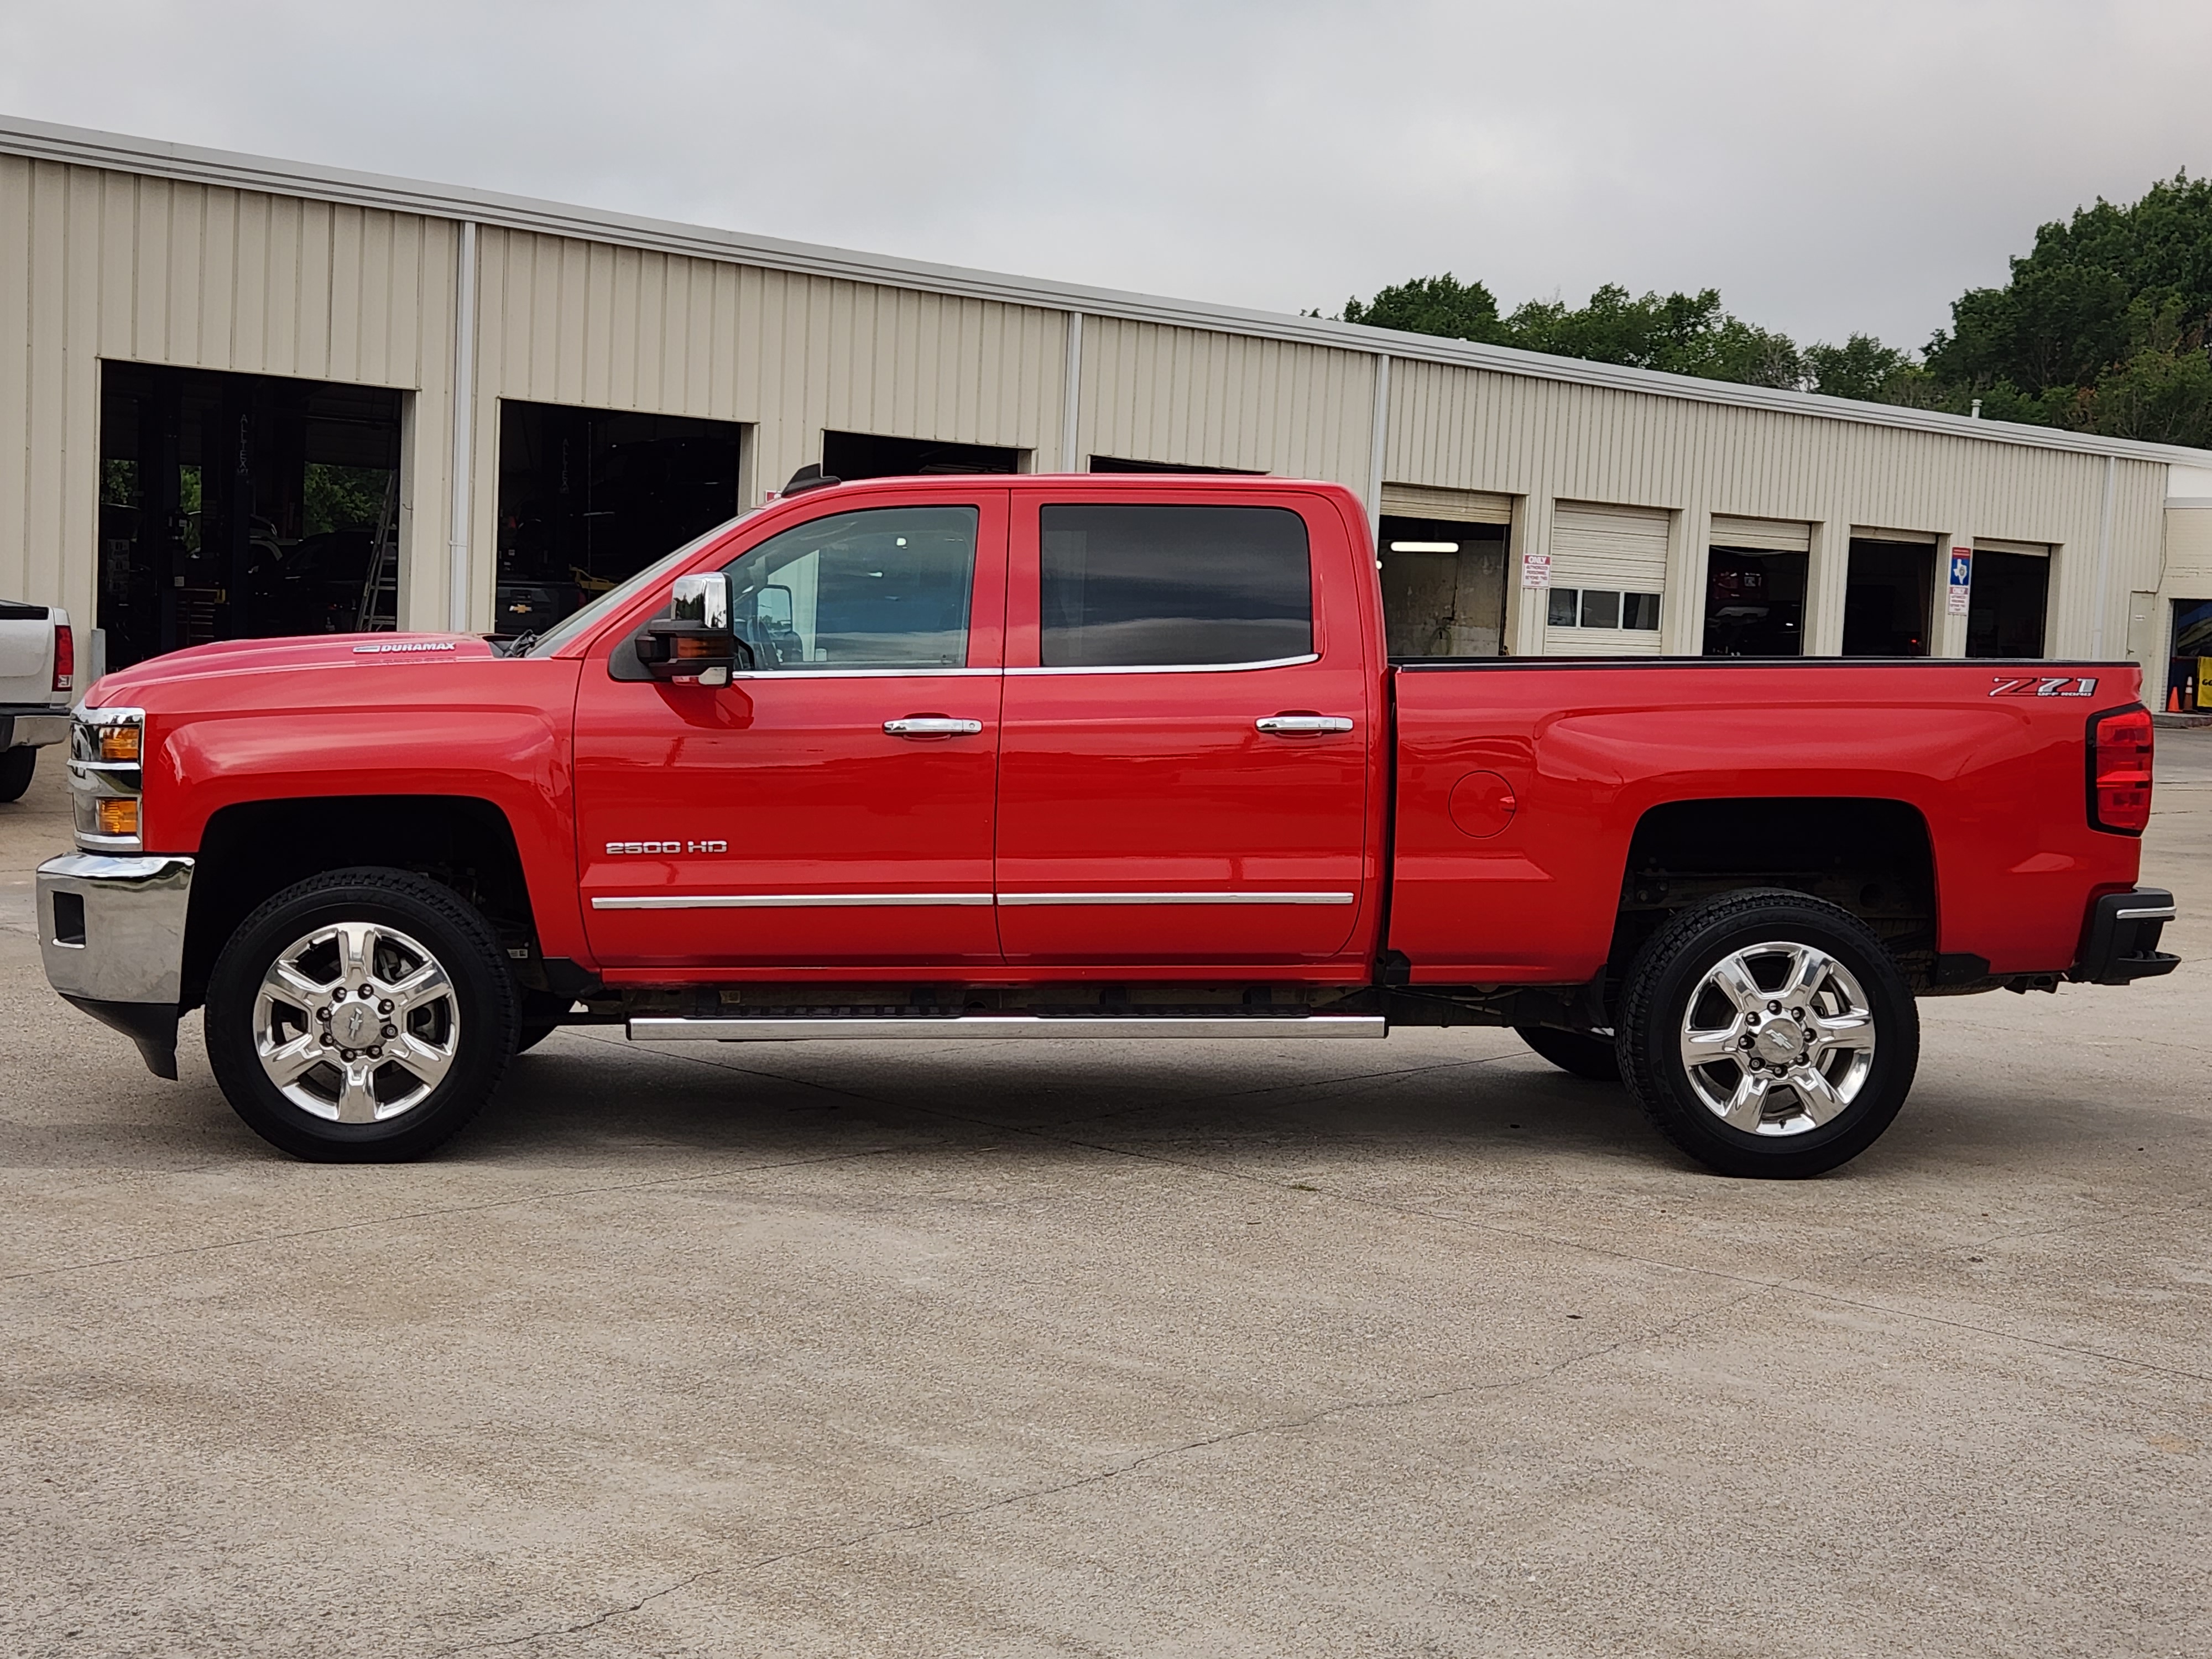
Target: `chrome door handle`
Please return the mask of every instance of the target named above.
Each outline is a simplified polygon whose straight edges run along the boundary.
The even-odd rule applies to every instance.
[[[1286,714],[1259,718],[1255,723],[1255,730],[1271,735],[1316,735],[1349,732],[1354,729],[1354,721],[1347,717]]]
[[[883,729],[885,734],[905,737],[921,737],[980,734],[983,728],[981,720],[930,715],[915,715],[884,721]]]

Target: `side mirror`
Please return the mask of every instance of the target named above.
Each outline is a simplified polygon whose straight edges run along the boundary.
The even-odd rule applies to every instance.
[[[678,577],[667,614],[652,618],[634,637],[639,662],[655,680],[725,685],[742,657],[745,667],[752,666],[751,653],[732,630],[732,584],[726,573],[715,572]]]
[[[761,588],[755,596],[755,609],[759,621],[767,628],[788,631],[792,628],[794,614],[793,596],[790,586],[781,584],[769,584]]]

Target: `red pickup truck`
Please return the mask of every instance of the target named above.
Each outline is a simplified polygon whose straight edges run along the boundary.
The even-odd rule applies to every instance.
[[[75,715],[71,763],[79,849],[40,872],[40,936],[51,982],[173,1078],[179,1015],[201,1005],[213,1073],[248,1124],[305,1158],[362,1160],[419,1156],[469,1121],[516,1054],[563,1023],[622,1023],[635,1040],[1374,1039],[1395,1025],[1507,1024],[1571,1073],[1623,1079],[1658,1127],[1693,1158],[1734,1175],[1802,1176],[1832,1168],[1871,1144],[1900,1108],[1917,1066],[1917,995],[2126,981],[2175,966],[2157,946],[2172,896],[2135,886],[2150,794],[2151,726],[2131,664],[2050,662],[1469,659],[1389,662],[1370,521],[1346,489],[1272,478],[1131,476],[801,481],[528,641],[392,634],[231,643],[184,651],[103,678]]]

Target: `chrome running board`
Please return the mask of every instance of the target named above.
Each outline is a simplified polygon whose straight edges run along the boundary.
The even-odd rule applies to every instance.
[[[628,1036],[634,1041],[705,1041],[733,1042],[904,1040],[910,1041],[1183,1038],[1267,1040],[1381,1038],[1388,1035],[1385,1018],[1369,1015],[1253,1015],[1225,1017],[1057,1016],[983,1014],[920,1015],[900,1017],[635,1017],[627,1021]]]

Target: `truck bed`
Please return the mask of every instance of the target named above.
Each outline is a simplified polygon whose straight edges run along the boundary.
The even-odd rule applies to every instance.
[[[1724,874],[1729,836],[1760,830],[1806,842],[1808,872],[1869,878],[1908,860],[1912,828],[1925,835],[1929,915],[1915,917],[1911,893],[1897,893],[1900,956],[1917,947],[1930,981],[2063,972],[2075,958],[2081,916],[2094,896],[2134,883],[2140,842],[2090,826],[2084,739],[2094,718],[2137,700],[2141,674],[2134,663],[1850,659],[1487,659],[1403,663],[1394,668],[1397,787],[1389,946],[1407,959],[1411,983],[1583,983],[1603,969],[1640,896],[1630,868],[1633,846],[1648,904],[1668,901],[1658,887]],[[1729,808],[1751,800],[1828,804],[1777,817],[1774,806]]]

